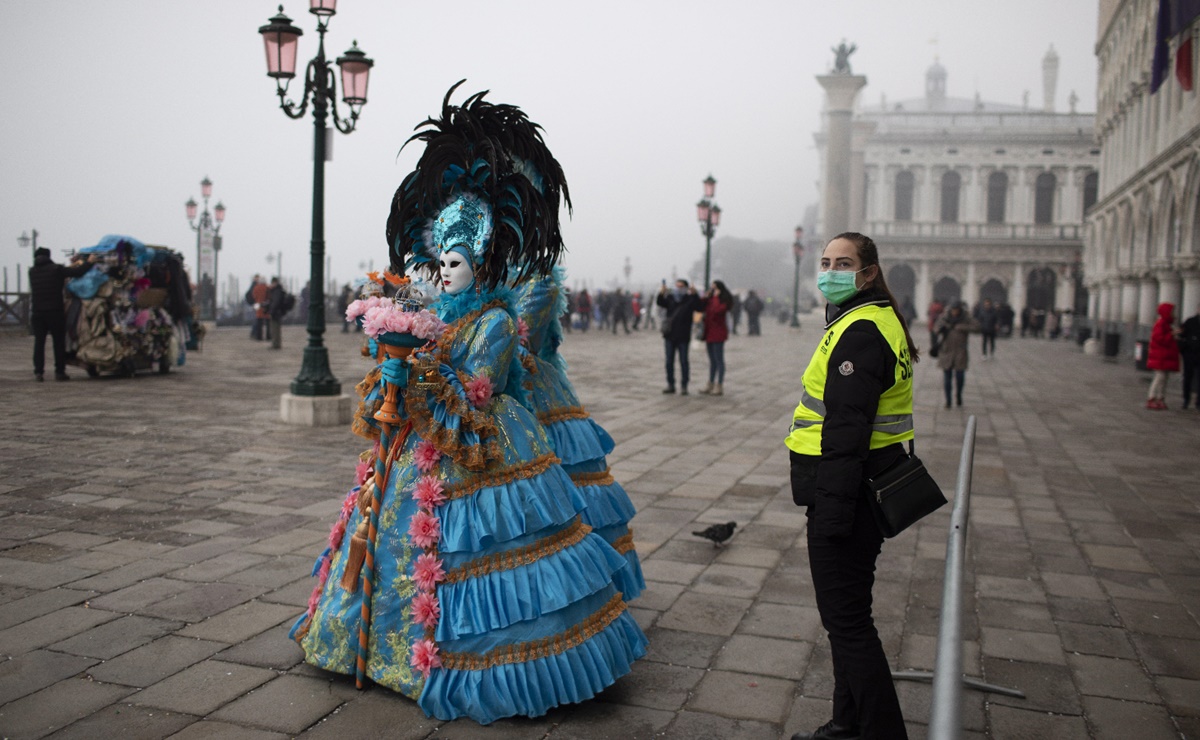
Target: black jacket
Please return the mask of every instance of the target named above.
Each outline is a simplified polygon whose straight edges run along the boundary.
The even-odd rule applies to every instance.
[[[848,535],[853,522],[858,497],[867,495],[866,480],[893,465],[905,451],[900,443],[874,450],[868,448],[880,396],[894,384],[897,358],[891,347],[873,322],[850,319],[853,323],[846,327],[829,357],[823,400],[826,411],[822,425],[821,456],[817,458],[793,454],[793,475],[804,475],[805,466],[815,495],[815,506],[810,511],[813,532],[829,538]],[[827,306],[827,327],[845,312],[867,303],[887,302],[886,296],[872,291],[857,295],[843,306]],[[838,371],[844,367],[852,369],[848,374]]]
[[[66,279],[82,276],[91,269],[91,265],[86,263],[73,267],[64,266],[53,262],[50,256],[45,254],[36,256],[34,265],[29,270],[32,311],[36,313],[65,313],[64,288]]]
[[[686,292],[678,299],[672,292],[660,292],[656,299],[656,304],[666,309],[667,314],[661,329],[664,338],[676,343],[688,341],[691,333],[692,313],[703,310],[703,303],[699,295],[691,292]]]
[[[1190,359],[1195,358],[1200,359],[1200,313],[1187,319],[1182,323],[1181,335],[1178,343],[1181,353]]]
[[[271,318],[275,320],[280,320],[287,312],[284,307],[285,292],[281,285],[275,284],[270,287],[268,296],[267,311]]]

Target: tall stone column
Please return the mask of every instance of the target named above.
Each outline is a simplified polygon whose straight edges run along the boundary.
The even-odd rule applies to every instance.
[[[966,305],[968,312],[979,302],[979,288],[976,270],[976,263],[974,259],[970,259],[967,263],[965,284],[963,286],[962,299]]]
[[[1179,309],[1176,313],[1184,318],[1194,315],[1200,303],[1200,273],[1195,270],[1189,270],[1182,273],[1183,286]]]
[[[824,180],[821,195],[821,239],[826,240],[837,234],[848,230],[851,222],[851,171],[852,117],[856,96],[868,80],[865,76],[846,73],[835,73],[816,77],[826,93],[826,116],[827,124],[825,154]]]
[[[1025,288],[1025,269],[1023,263],[1017,262],[1014,266],[1013,280],[1009,292],[1009,303],[1014,311],[1019,316],[1025,307],[1027,298]]]
[[[932,301],[932,286],[929,265],[929,260],[920,260],[916,286],[916,307],[922,319],[928,321],[928,308]]]
[[[1175,307],[1175,314],[1177,318],[1186,318],[1195,310],[1195,306],[1189,307],[1189,312],[1185,314],[1181,311],[1185,307],[1181,304],[1183,293],[1183,284],[1179,274],[1174,271],[1158,271],[1157,276],[1159,286],[1158,303],[1172,303]]]
[[[1140,333],[1143,327],[1147,330],[1155,323],[1157,317],[1158,293],[1158,285],[1156,280],[1149,276],[1143,276],[1139,281],[1139,296],[1136,331]]]

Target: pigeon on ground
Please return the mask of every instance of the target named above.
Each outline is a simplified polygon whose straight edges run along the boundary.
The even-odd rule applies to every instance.
[[[726,541],[732,536],[737,524],[733,521],[722,524],[714,524],[701,531],[693,531],[694,535],[711,540],[715,546],[719,546]]]

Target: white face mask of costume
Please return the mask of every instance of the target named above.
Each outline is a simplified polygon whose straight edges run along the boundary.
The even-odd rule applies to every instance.
[[[442,253],[439,259],[441,286],[443,291],[449,295],[455,295],[471,287],[474,282],[473,270],[469,259],[456,249]]]

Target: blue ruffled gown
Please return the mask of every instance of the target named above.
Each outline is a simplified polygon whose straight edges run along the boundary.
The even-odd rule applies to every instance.
[[[639,558],[635,549],[629,523],[636,511],[625,490],[613,477],[606,461],[615,443],[606,430],[594,421],[580,402],[566,373],[566,363],[557,350],[563,338],[559,317],[568,311],[562,268],[556,268],[552,276],[530,278],[513,286],[519,316],[527,324],[526,352],[521,355],[526,371],[525,387],[529,406],[543,425],[563,468],[575,483],[588,506],[582,514],[583,520],[625,557],[628,567],[615,575],[619,587],[627,601],[636,598],[645,586]]]
[[[428,715],[445,720],[466,716],[484,725],[508,715],[540,716],[556,705],[588,700],[626,674],[647,649],[647,639],[626,608],[620,584],[628,582],[628,560],[583,521],[587,499],[560,464],[542,426],[514,395],[521,395],[516,319],[508,290],[479,295],[471,291],[441,299],[435,308],[448,327],[433,349],[418,351],[401,407],[410,430],[387,467],[374,556],[375,570],[364,674],[371,680],[415,699]],[[354,675],[364,588],[348,590],[341,585],[353,533],[363,515],[355,507],[339,544],[329,552],[328,577],[314,594],[315,608],[291,629],[310,664],[335,672]],[[421,478],[435,478],[445,501],[431,507],[441,529],[434,544],[421,548],[409,529],[424,507],[413,494]],[[364,398],[354,425],[357,433],[378,437],[378,425],[371,419],[383,396],[378,366],[358,387]],[[495,391],[487,402],[475,407],[467,390],[481,375],[489,378]],[[433,556],[444,574],[431,590],[423,581],[419,560]],[[441,612],[433,623],[418,621],[418,600],[435,596]],[[435,644],[438,662],[425,671],[413,661]],[[441,456],[430,469],[427,455],[431,444]]]

